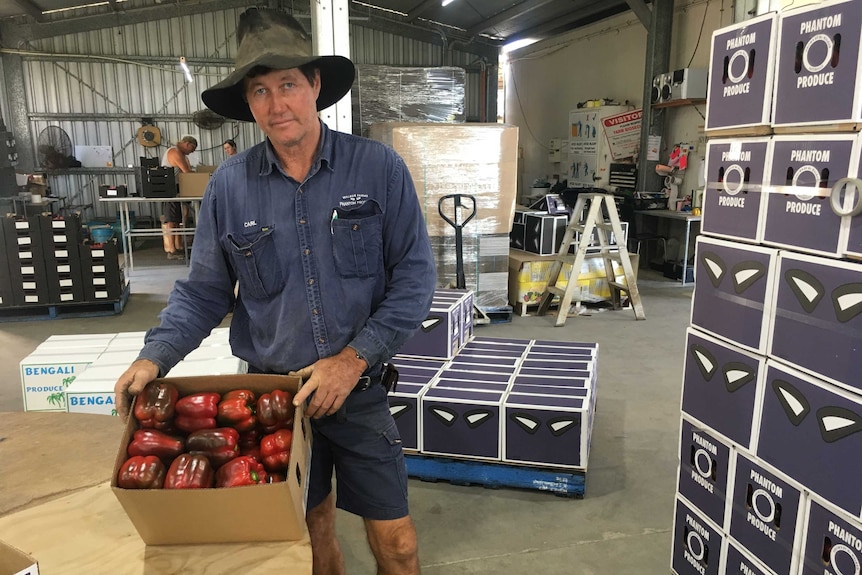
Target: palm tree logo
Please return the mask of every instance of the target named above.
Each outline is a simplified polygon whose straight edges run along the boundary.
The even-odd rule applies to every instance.
[[[54,406],[58,408],[66,408],[66,400],[64,392],[56,392],[49,395],[47,399],[49,405]],[[73,375],[62,379],[62,384],[64,389],[68,387],[77,377]]]

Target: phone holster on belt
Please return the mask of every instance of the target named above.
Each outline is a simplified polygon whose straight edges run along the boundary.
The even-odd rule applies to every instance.
[[[399,376],[397,368],[391,363],[386,363],[384,366],[382,376],[382,382],[387,392],[395,391]]]

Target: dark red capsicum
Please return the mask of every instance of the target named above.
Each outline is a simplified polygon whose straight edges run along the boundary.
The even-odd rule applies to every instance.
[[[272,433],[276,430],[289,427],[292,423],[294,415],[295,409],[292,403],[293,399],[293,394],[287,391],[275,390],[269,393],[265,393],[260,396],[257,401],[257,408],[256,413],[258,420],[266,433]]]
[[[216,469],[239,455],[239,432],[235,429],[227,427],[199,430],[191,433],[186,440],[186,450],[192,454],[206,456]]]
[[[267,470],[272,471],[284,472],[287,468],[289,461],[293,434],[291,430],[287,429],[281,429],[272,434],[264,436],[261,440],[260,448],[263,464]]]
[[[184,442],[181,438],[172,436],[155,429],[139,429],[134,432],[132,440],[129,445],[127,451],[129,456],[155,456],[167,463],[168,463],[185,450]]]
[[[233,487],[265,483],[267,474],[262,464],[250,457],[242,456],[228,462],[219,469],[216,473],[216,487]]]
[[[213,487],[215,473],[214,468],[206,456],[184,453],[177,457],[172,463],[166,474],[164,484],[164,489],[182,489],[205,488]]]
[[[131,457],[122,464],[119,470],[117,480],[117,484],[120,488],[129,489],[157,489],[162,488],[166,477],[166,469],[164,464],[157,456],[143,456],[140,455]]]
[[[235,390],[229,392],[223,396],[221,401],[218,406],[217,422],[222,426],[231,427],[241,432],[246,432],[254,429],[257,423],[255,416],[256,395],[251,390]]]
[[[175,409],[176,413],[175,424],[178,429],[189,433],[202,429],[212,429],[217,427],[218,405],[221,399],[221,394],[213,392],[191,394],[177,400]]]
[[[147,384],[135,400],[134,415],[142,427],[164,430],[170,428],[175,413],[175,409],[179,394],[177,388],[170,383],[153,381]]]

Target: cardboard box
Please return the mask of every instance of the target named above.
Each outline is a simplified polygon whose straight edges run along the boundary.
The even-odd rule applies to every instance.
[[[804,547],[801,553],[801,575],[852,574],[859,571],[859,566],[862,562],[862,550],[858,544],[862,539],[862,522],[857,518],[852,518],[834,507],[816,497],[810,497],[809,507],[806,519]]]
[[[422,431],[421,438],[421,453],[458,456],[477,459],[498,461],[501,459],[500,424],[502,400],[506,392],[496,391],[480,391],[430,387],[422,394],[420,422]]]
[[[98,358],[104,347],[86,348],[70,349],[65,352],[44,350],[36,350],[20,362],[21,381],[23,394],[24,411],[67,411],[65,391],[74,380],[93,362]]]
[[[694,423],[682,417],[679,456],[680,461],[677,482],[677,492],[681,495],[709,519],[719,527],[725,528],[729,520],[727,506],[731,477],[734,467],[735,451],[707,428]]]
[[[461,345],[463,324],[462,315],[463,307],[460,301],[452,301],[435,297],[435,298],[425,320],[421,323],[420,327],[403,345],[399,351],[399,354],[420,357],[447,359],[453,357],[458,351]]]
[[[759,560],[776,573],[798,573],[798,553],[804,521],[804,495],[801,490],[773,471],[740,453],[736,456],[736,470],[730,507],[731,511],[729,534],[733,539],[752,551]]]
[[[752,553],[737,543],[728,538],[726,541],[726,548],[724,554],[724,564],[719,572],[727,575],[775,575],[758,561],[752,557]]]
[[[708,142],[706,154],[706,186],[703,201],[702,232],[708,235],[756,243],[761,241],[767,201],[767,194],[763,186],[769,182],[769,172],[771,147],[769,138],[736,138],[732,139],[713,139]]]
[[[707,132],[737,128],[746,128],[750,131],[770,126],[773,85],[773,76],[775,68],[775,47],[777,43],[777,13],[770,13],[713,31],[709,73],[705,126]]]
[[[671,568],[676,575],[719,575],[719,568],[723,561],[723,554],[725,543],[725,534],[677,495],[672,537],[672,549]]]
[[[692,301],[691,324],[696,328],[758,354],[765,355],[768,341],[768,330],[776,272],[778,250],[698,236],[696,244],[695,283]]]
[[[862,317],[859,313],[859,296],[862,279],[862,264],[842,262],[783,251],[779,257],[775,300],[770,319],[769,356],[858,394],[862,392],[862,379],[859,372],[859,359],[862,346]]]
[[[39,575],[39,570],[38,565],[35,559],[12,546],[0,541],[0,575]]]
[[[388,122],[371,125],[369,134],[371,138],[389,145],[404,159],[414,183],[426,221],[429,236],[454,236],[454,229],[442,219],[438,211],[438,203],[443,196],[458,193],[472,195],[476,200],[476,216],[464,230],[471,235],[505,234],[507,238],[512,227],[517,188],[517,163],[518,127],[504,124],[455,124]]]
[[[524,217],[525,228],[524,232],[523,251],[544,255],[558,254],[568,223],[568,215],[536,214],[526,213]]]
[[[755,443],[761,406],[763,381],[765,377],[765,358],[748,352],[689,328],[687,336],[681,407],[682,412],[690,416],[750,453],[754,453]]]
[[[837,387],[782,365],[770,359],[767,363],[767,376],[756,456],[811,492],[858,518],[862,515],[862,449],[862,434],[858,433],[862,419],[862,397],[844,391]]]
[[[129,419],[120,444],[111,482],[111,488],[145,543],[151,545],[284,541],[299,540],[306,534],[305,514],[311,443],[311,430],[301,405],[296,411],[289,467],[286,482],[231,488],[179,490],[130,490],[117,487],[116,478],[120,467],[126,459],[126,449],[138,425],[134,418]],[[174,384],[180,391],[181,395],[205,390],[223,393],[236,389],[250,389],[258,394],[280,389],[296,392],[302,383],[297,377],[270,375],[239,375],[235,376],[172,378],[160,380]]]
[[[776,75],[774,86],[772,126],[821,126],[825,128],[842,123],[859,123],[862,119],[862,99],[857,97],[862,90],[862,54],[859,41],[847,41],[859,37],[859,23],[862,19],[862,3],[855,1],[831,1],[780,12]]]
[[[182,173],[178,174],[179,197],[203,197],[212,174],[211,172],[197,173]]]

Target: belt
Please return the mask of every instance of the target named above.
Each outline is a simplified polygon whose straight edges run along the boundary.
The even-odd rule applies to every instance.
[[[351,392],[352,393],[362,392],[367,390],[373,385],[382,381],[381,377],[361,376],[355,386]]]

